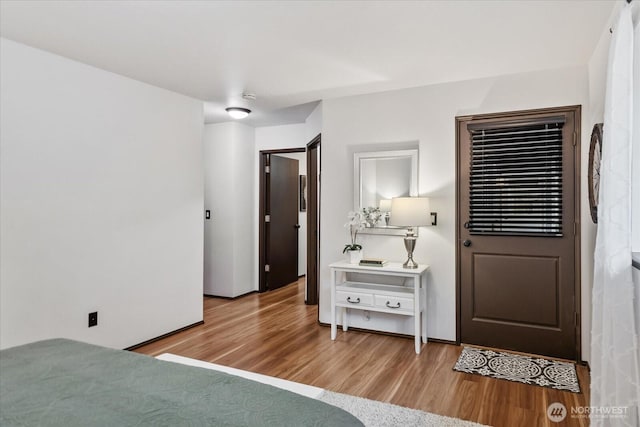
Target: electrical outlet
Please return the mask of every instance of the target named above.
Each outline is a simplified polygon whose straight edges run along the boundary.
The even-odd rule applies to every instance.
[[[363,310],[363,320],[368,321],[370,320],[370,312],[367,310]]]
[[[98,326],[98,312],[96,311],[97,312],[92,312],[88,314],[88,327]]]

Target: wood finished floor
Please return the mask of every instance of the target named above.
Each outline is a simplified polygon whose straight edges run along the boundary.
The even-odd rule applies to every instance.
[[[577,366],[582,394],[577,394],[452,371],[462,347],[448,344],[429,343],[419,356],[415,354],[412,338],[395,337],[355,331],[343,332],[339,329],[337,341],[331,341],[329,328],[317,324],[317,307],[304,305],[304,278],[296,283],[272,292],[249,295],[235,300],[204,298],[204,324],[139,348],[137,352],[155,356],[166,352],[299,382],[331,390],[494,426],[587,426],[589,421],[567,418],[561,423],[551,423],[546,416],[546,408],[550,403],[561,402],[568,408],[588,405],[589,373],[585,367]]]

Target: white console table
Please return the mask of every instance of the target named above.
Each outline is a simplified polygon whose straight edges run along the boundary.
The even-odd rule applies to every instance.
[[[344,262],[337,262],[329,265],[331,272],[331,339],[335,341],[337,334],[336,313],[339,306],[342,310],[342,321],[343,331],[348,331],[348,309],[366,310],[410,316],[414,316],[415,332],[415,350],[418,355],[421,349],[420,336],[423,343],[427,344],[427,319],[426,313],[427,291],[426,275],[429,265],[420,265],[414,269],[404,269],[401,263],[389,263],[383,267],[357,265]],[[361,273],[370,275],[399,277],[405,279],[403,285],[368,283],[347,280],[347,273]]]

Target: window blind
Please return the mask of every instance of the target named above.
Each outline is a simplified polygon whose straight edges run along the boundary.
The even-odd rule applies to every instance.
[[[467,226],[472,234],[495,235],[562,236],[562,157],[563,145],[562,136],[563,118],[513,125],[499,124],[475,126],[471,123],[468,128],[471,135],[469,222]]]

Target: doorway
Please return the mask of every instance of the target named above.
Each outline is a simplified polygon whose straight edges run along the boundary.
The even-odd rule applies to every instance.
[[[299,173],[299,158],[304,159],[304,148],[260,151],[260,193],[259,216],[260,222],[259,237],[260,241],[259,260],[260,264],[259,291],[273,290],[297,281],[299,276],[299,231],[301,227],[299,220],[299,211],[302,201],[299,196],[301,181]]]
[[[577,360],[580,359],[580,302],[579,157],[580,106],[461,117],[456,117],[457,161],[457,238],[458,342]]]

